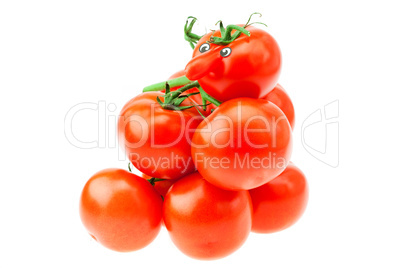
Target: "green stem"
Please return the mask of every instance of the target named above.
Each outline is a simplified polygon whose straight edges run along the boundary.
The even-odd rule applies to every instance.
[[[131,167],[131,162],[128,162],[128,168],[129,172],[132,172]]]
[[[220,28],[221,33],[221,37],[216,37],[212,34],[210,38],[209,42],[218,45],[224,46],[229,44],[237,39],[241,34],[246,34],[244,35],[250,36],[250,32],[247,30],[245,28],[253,24],[261,24],[267,26],[266,24],[260,22],[256,22],[250,23],[252,16],[258,14],[261,18],[261,14],[257,12],[255,12],[250,15],[248,20],[246,24],[242,27],[241,27],[237,25],[228,25],[225,29],[222,22],[223,21],[218,21]],[[232,34],[232,30],[236,30],[233,35]]]
[[[166,84],[167,82],[170,87],[171,88],[185,85],[192,82],[193,81],[189,80],[186,76],[182,76],[177,78],[176,78],[166,81],[158,83],[148,86],[143,89],[143,92],[158,91],[165,90],[166,88]]]
[[[177,95],[179,95],[184,92],[190,89],[195,87],[199,87],[200,86],[198,82],[199,81],[194,81],[190,83],[185,85],[186,86],[184,86],[173,92],[172,91],[172,95],[174,92],[179,92],[181,93]]]
[[[184,27],[184,36],[185,40],[189,42],[189,43],[193,50],[194,49],[197,42],[203,37],[196,34],[192,33],[192,29],[194,25],[197,20],[195,17],[189,16],[186,21],[186,23]],[[190,25],[189,22],[190,18],[191,20]]]
[[[222,102],[219,101],[214,98],[208,94],[203,90],[201,86],[198,86],[198,88],[203,99],[204,99],[210,102],[216,106],[219,106]]]
[[[236,36],[238,37],[242,33],[248,36],[250,36],[250,32],[242,27],[241,27],[237,25],[228,25],[226,29],[225,36],[223,36],[223,41],[233,41],[233,40],[237,38],[235,38],[232,40],[231,33],[234,29],[238,31],[240,32],[238,34],[236,31]]]
[[[153,177],[149,179],[148,178],[148,182],[153,186],[155,185],[155,182],[163,181],[166,179],[162,179]]]
[[[218,106],[222,103],[205,92],[200,85],[198,81],[194,81],[182,87],[177,90],[170,93],[172,98],[176,98],[181,94],[186,91],[192,88],[196,87],[198,88],[203,99],[212,103],[217,106]]]
[[[166,92],[164,96],[164,101],[162,102],[157,96],[158,103],[165,109],[171,109],[174,107],[179,110],[191,108],[186,106],[178,108],[182,101],[179,99],[182,95],[181,94],[190,89],[196,87],[198,88],[202,98],[203,102],[202,106],[203,106],[205,111],[206,104],[206,100],[215,105],[218,106],[222,103],[205,92],[201,87],[198,81],[193,81],[189,80],[184,76],[178,78],[172,79],[165,82],[162,82],[148,86],[143,89],[143,92],[158,91],[162,90],[166,90]],[[167,90],[166,89],[167,85],[170,89],[170,87],[174,87],[183,86],[176,90],[172,91]],[[178,100],[181,102],[177,103]]]

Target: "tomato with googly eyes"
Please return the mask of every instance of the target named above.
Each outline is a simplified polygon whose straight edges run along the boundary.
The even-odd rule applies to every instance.
[[[281,53],[278,45],[274,38],[266,31],[252,26],[246,26],[245,29],[249,32],[249,36],[243,33],[233,41],[226,45],[220,45],[210,42],[211,38],[222,37],[221,30],[214,31],[205,35],[200,39],[195,47],[192,58],[187,65],[185,69],[187,78],[191,80],[198,80],[199,84],[209,95],[222,102],[232,99],[241,97],[262,98],[266,96],[276,85],[280,74],[281,64]],[[231,33],[235,33],[235,28]]]

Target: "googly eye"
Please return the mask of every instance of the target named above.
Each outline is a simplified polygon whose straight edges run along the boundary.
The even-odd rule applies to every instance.
[[[224,48],[220,51],[220,55],[223,57],[227,57],[231,54],[231,50],[232,51],[230,47],[226,47]]]
[[[207,43],[202,44],[199,48],[199,50],[202,54],[203,53],[207,51],[210,50],[210,45]]]

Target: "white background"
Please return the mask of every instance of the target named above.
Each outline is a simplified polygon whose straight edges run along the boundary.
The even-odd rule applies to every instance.
[[[402,19],[397,1],[168,1],[135,3],[131,1],[0,1],[0,112],[1,120],[0,143],[1,160],[0,191],[0,267],[7,267],[153,267],[240,267],[253,265],[271,267],[353,267],[365,265],[376,267],[401,267],[402,233],[402,200],[400,103],[402,64]],[[144,86],[161,81],[182,68],[191,57],[191,47],[183,40],[183,25],[188,15],[199,17],[198,32],[209,29],[221,18],[225,24],[245,23],[250,13],[260,11],[270,32],[279,43],[283,54],[283,69],[280,81],[292,98],[296,109],[293,162],[303,170],[308,178],[310,187],[309,205],[302,219],[288,230],[269,235],[251,235],[242,248],[227,258],[211,262],[190,259],[177,250],[164,229],[151,245],[134,253],[116,253],[104,248],[91,239],[80,222],[78,211],[79,194],[87,179],[98,170],[110,167],[126,168],[127,161],[119,159],[118,149],[114,144],[114,121],[125,102],[139,93]],[[304,143],[301,139],[303,121],[311,114],[327,104],[339,100],[339,117],[332,120],[339,125],[339,136],[334,131],[327,145],[331,147],[339,137],[339,165],[334,168],[313,157],[304,147],[305,142],[316,148],[325,148],[325,123],[306,129]],[[73,146],[65,136],[65,116],[72,107],[80,103],[100,103],[117,107],[113,111],[98,109],[109,122],[98,116],[98,111],[87,111],[75,114],[72,132],[82,141],[99,140],[97,148],[83,149]],[[332,151],[330,156],[336,163],[338,151]]]

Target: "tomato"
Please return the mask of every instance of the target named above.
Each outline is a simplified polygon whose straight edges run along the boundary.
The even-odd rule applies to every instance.
[[[294,129],[295,119],[295,113],[293,104],[289,96],[286,92],[284,88],[279,84],[277,84],[273,90],[265,97],[265,99],[273,103],[279,107],[284,113],[290,124],[292,128],[292,130]]]
[[[240,98],[224,102],[209,116],[200,124],[194,134],[192,142],[192,157],[197,169],[207,181],[219,187],[230,190],[246,190],[254,188],[266,183],[281,173],[289,162],[292,146],[292,130],[284,114],[277,106],[266,100],[247,98]]]
[[[168,179],[164,179],[162,180],[158,180],[154,182],[154,188],[163,198],[164,199],[166,195],[167,192],[170,188],[177,180],[178,179],[174,179],[166,180]],[[153,178],[145,174],[142,174],[142,177],[147,180]]]
[[[307,205],[308,199],[308,185],[305,176],[300,169],[295,166],[294,164],[290,163],[283,173],[281,173],[278,177],[259,187],[249,191],[253,204],[253,218],[252,231],[259,233],[270,233],[280,231],[289,227],[295,223],[302,215]]]
[[[197,172],[181,179],[171,187],[166,196],[163,206],[163,216],[166,227],[173,242],[183,253],[193,258],[200,259],[216,259],[224,257],[232,253],[240,247],[246,240],[250,232],[251,227],[252,207],[251,200],[248,191],[227,191],[214,186],[203,179],[200,174]]]
[[[91,236],[102,245],[112,250],[124,252],[137,250],[142,248],[152,242],[159,232],[161,227],[162,211],[162,199],[152,187],[150,183],[134,174],[121,169],[105,169],[92,176],[86,184],[83,189],[80,200],[80,214],[82,222]]]
[[[277,43],[273,37],[265,31],[251,26],[245,28],[250,32],[250,36],[243,34],[229,44],[224,46],[215,44],[208,42],[212,36],[221,37],[221,31],[219,30],[206,34],[200,39],[195,47],[192,58],[186,66],[186,77],[191,80],[197,80],[203,89],[209,94],[216,99],[223,102],[235,98],[243,97],[258,98],[263,98],[274,88],[279,78],[281,66],[281,55],[279,47]]]
[[[211,103],[207,105],[205,111],[204,111],[202,106],[200,106],[198,107],[201,112],[202,112],[204,116],[208,116],[212,111],[210,110],[215,109],[216,109],[216,106],[213,104]],[[195,104],[202,105],[202,98],[200,94],[198,94],[189,97],[189,101]],[[186,75],[184,70],[182,70],[175,73],[170,77],[169,76],[169,80],[172,79]],[[199,92],[198,88],[194,87],[194,88],[188,90],[183,93],[184,94],[189,94],[197,92]],[[175,87],[170,89],[172,90],[170,91],[174,91],[180,88],[181,87]]]
[[[128,102],[121,111],[118,123],[118,128],[119,138],[121,146],[125,148],[126,153],[130,161],[139,171],[153,177],[168,179],[176,179],[182,177],[195,171],[194,165],[191,159],[191,141],[194,130],[203,119],[195,108],[188,109],[183,111],[163,109],[157,102],[156,98],[163,94],[160,92],[147,92],[139,95]],[[192,105],[188,101],[184,101],[181,106]]]

